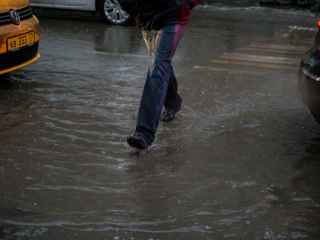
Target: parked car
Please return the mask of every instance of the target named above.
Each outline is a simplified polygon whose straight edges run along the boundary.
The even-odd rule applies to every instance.
[[[77,10],[87,11],[100,12],[103,19],[107,22],[111,24],[120,25],[126,25],[133,22],[133,18],[128,15],[124,10],[122,10],[117,0],[30,0],[30,2],[33,7],[50,8],[62,9]]]
[[[40,30],[39,23],[36,17],[34,16],[28,0],[1,0],[0,3],[0,75],[13,71],[28,65],[34,62],[40,58],[40,53],[39,55],[38,50],[40,35]]]
[[[302,59],[300,63],[299,76],[299,91],[301,99],[309,112],[320,125],[320,2],[317,8],[316,14],[318,21],[319,28],[313,46],[307,52]]]

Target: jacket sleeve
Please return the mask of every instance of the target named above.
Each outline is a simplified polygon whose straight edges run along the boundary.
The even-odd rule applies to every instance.
[[[133,16],[135,16],[139,14],[140,10],[139,0],[118,0],[119,3],[122,9],[129,14]]]

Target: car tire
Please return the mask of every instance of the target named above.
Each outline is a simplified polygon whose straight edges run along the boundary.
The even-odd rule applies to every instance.
[[[133,18],[123,10],[121,8],[117,0],[99,0],[98,5],[98,9],[102,17],[107,23],[115,25],[128,25],[132,23],[133,22]]]

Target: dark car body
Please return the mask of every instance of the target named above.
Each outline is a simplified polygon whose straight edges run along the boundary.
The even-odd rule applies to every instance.
[[[317,16],[319,27],[313,46],[307,52],[301,60],[300,64],[299,75],[299,91],[301,99],[310,114],[314,117],[316,121],[320,124],[320,3],[317,8],[316,16]]]

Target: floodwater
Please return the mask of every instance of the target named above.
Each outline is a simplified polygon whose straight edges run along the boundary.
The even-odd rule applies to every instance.
[[[198,7],[195,11],[178,47],[173,63],[179,82],[179,90],[183,99],[183,106],[173,123],[160,123],[155,142],[149,150],[137,153],[126,144],[126,136],[134,132],[137,113],[148,66],[148,54],[139,30],[134,26],[121,27],[108,25],[94,20],[40,18],[41,28],[40,61],[0,78],[0,239],[88,239],[149,240],[230,239],[320,239],[320,174],[320,128],[303,107],[297,91],[297,66],[301,57],[311,44],[316,32],[317,22],[312,13],[266,9],[207,9]]]

